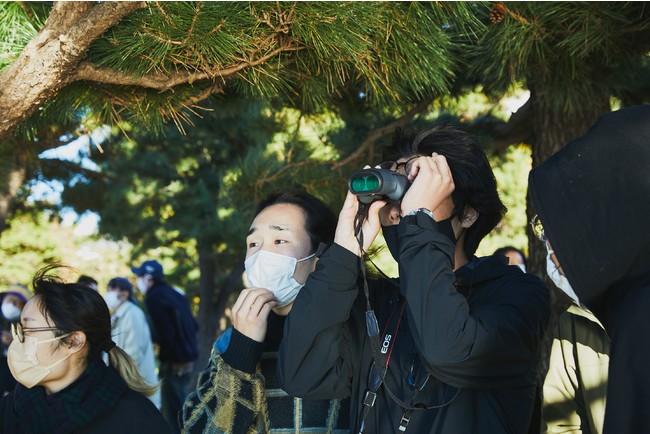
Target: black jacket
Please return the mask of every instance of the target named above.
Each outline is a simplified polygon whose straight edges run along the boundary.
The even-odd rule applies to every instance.
[[[540,343],[550,315],[548,292],[539,279],[506,265],[502,256],[474,259],[454,274],[452,270],[454,242],[439,229],[446,223],[437,223],[422,212],[413,217],[405,217],[398,227],[400,276],[399,289],[386,280],[369,281],[372,306],[376,312],[381,331],[391,322],[390,330],[396,329],[395,321],[388,321],[390,315],[399,315],[401,300],[406,301],[396,338],[394,333],[387,345],[391,356],[384,384],[366,421],[366,433],[395,433],[404,411],[389,394],[410,405],[441,408],[413,411],[406,432],[455,434],[486,433],[526,433],[530,422],[535,398]],[[343,398],[351,395],[352,428],[359,432],[361,403],[367,389],[369,373],[373,359],[365,324],[366,301],[358,285],[359,274],[357,257],[335,243],[321,258],[298,297],[285,325],[285,334],[280,348],[279,373],[283,387],[288,393],[310,398]]]
[[[91,363],[85,373],[69,386],[54,394],[46,395],[43,386],[38,386],[28,389],[19,384],[12,392],[0,400],[0,434],[111,434],[115,433],[134,434],[148,433],[165,434],[171,433],[170,427],[152,402],[143,395],[128,388],[117,372],[105,366],[101,361]]]
[[[645,342],[650,334],[650,228],[647,221],[650,211],[650,105],[642,105],[622,109],[605,115],[585,134],[572,142],[531,172],[529,182],[532,200],[550,242],[569,282],[579,298],[603,324],[611,339],[610,363],[604,433],[618,434],[647,432],[650,426],[650,373],[650,353]]]
[[[194,361],[198,358],[197,330],[198,326],[192,314],[186,297],[170,286],[163,282],[156,282],[149,290],[146,295],[145,302],[152,324],[154,341],[160,345],[159,358],[160,362],[167,362],[178,363]]]

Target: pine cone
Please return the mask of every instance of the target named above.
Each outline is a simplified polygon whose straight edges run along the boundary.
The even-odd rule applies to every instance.
[[[491,23],[494,24],[500,23],[504,19],[507,12],[506,6],[501,2],[497,2],[493,4],[491,9],[488,15]]]

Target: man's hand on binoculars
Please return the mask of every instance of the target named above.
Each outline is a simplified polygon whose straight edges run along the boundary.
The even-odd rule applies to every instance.
[[[411,169],[407,176],[410,182],[412,183],[401,202],[401,214],[405,215],[420,208],[425,208],[431,210],[438,221],[449,217],[449,215],[437,215],[436,211],[443,202],[447,202],[455,188],[451,172],[445,157],[434,152],[431,157],[424,156],[420,157],[413,162]]]
[[[358,199],[355,195],[348,191],[344,204],[340,212],[334,242],[345,248],[358,256],[361,256],[358,240],[356,239],[354,231],[355,221],[359,207],[359,203]],[[376,200],[370,205],[367,218],[363,223],[362,227],[363,235],[363,250],[367,251],[380,230],[379,211],[387,202],[383,200]]]

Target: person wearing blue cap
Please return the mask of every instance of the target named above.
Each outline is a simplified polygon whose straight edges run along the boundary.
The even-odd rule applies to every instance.
[[[142,377],[151,385],[159,383],[158,378],[150,328],[145,314],[136,303],[131,282],[123,277],[115,277],[108,282],[107,290],[103,297],[111,313],[111,334],[114,342],[126,352],[135,362]],[[147,397],[160,409],[161,407],[161,396],[159,388],[155,393]]]
[[[194,364],[198,357],[197,330],[198,326],[191,312],[189,304],[185,297],[165,282],[162,264],[155,260],[147,260],[138,267],[132,267],[132,271],[137,277],[136,286],[145,296],[145,304],[151,320],[153,341],[159,345],[159,375],[162,382],[161,394],[162,400],[162,412],[165,418],[173,428],[175,432],[180,432],[178,425],[178,415],[185,399],[191,390],[190,381],[194,371]]]

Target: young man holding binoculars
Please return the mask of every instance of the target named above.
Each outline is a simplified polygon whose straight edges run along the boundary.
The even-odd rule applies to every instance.
[[[401,193],[381,186],[392,181],[386,172],[361,171],[350,179],[350,191],[339,215],[334,244],[324,253],[300,294],[286,323],[278,368],[283,387],[289,394],[306,398],[351,398],[351,426],[355,432],[378,433],[410,432],[415,433],[526,433],[536,410],[537,380],[541,341],[550,315],[549,294],[539,279],[505,263],[502,257],[477,258],[473,256],[482,238],[495,227],[506,211],[497,194],[496,181],[483,150],[468,136],[460,131],[444,128],[431,130],[410,138],[396,132],[394,161],[379,166],[406,177],[408,183]],[[399,278],[366,281],[362,259],[381,228],[389,249],[399,264]]]

